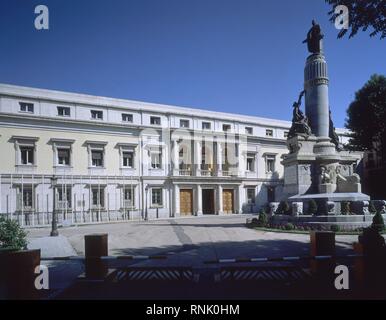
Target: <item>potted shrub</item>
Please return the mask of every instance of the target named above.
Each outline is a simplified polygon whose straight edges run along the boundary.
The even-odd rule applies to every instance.
[[[260,227],[266,227],[268,223],[268,218],[265,212],[264,208],[263,208],[261,209],[260,209],[257,225]]]
[[[26,232],[22,229],[16,221],[13,221],[2,216],[0,216],[0,284],[5,298],[12,299],[29,299],[37,297],[37,291],[34,286],[35,276],[36,278],[35,271],[36,266],[40,265],[40,250],[27,250]]]
[[[285,230],[290,231],[295,229],[295,228],[294,224],[293,224],[289,222],[285,224]]]

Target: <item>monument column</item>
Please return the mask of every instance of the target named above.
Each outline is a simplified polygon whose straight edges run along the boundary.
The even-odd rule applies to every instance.
[[[319,137],[329,137],[329,109],[328,86],[329,81],[327,71],[327,64],[324,56],[322,52],[314,53],[307,58],[304,73],[305,106],[306,115],[308,118],[312,133]]]

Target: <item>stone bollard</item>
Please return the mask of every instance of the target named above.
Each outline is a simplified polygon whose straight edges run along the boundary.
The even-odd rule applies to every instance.
[[[354,261],[354,279],[357,284],[358,288],[363,288],[365,283],[365,263],[363,255],[364,255],[364,249],[363,244],[362,244],[358,242],[354,242],[353,244],[353,248],[355,253],[361,256],[362,257],[356,257]]]
[[[38,299],[39,297],[40,291],[35,288],[35,280],[37,276],[35,273],[35,268],[40,265],[41,254],[39,249],[34,250],[0,250],[0,283],[2,298],[9,299]]]
[[[108,256],[108,234],[92,234],[90,235],[85,235],[85,274],[87,279],[103,279],[107,275],[108,271],[108,267],[106,263],[100,258],[104,256]]]
[[[335,256],[335,233],[330,231],[310,231],[311,256]],[[318,280],[329,279],[333,279],[334,273],[335,261],[335,257],[330,259],[322,259],[320,260],[312,259],[310,263],[310,267],[312,272],[316,274]],[[333,284],[333,282],[330,283]]]

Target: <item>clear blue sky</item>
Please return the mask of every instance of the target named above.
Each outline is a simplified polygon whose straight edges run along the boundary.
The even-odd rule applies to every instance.
[[[109,1],[85,0],[2,0],[0,6],[0,82],[21,85],[154,102],[290,120],[292,104],[302,87],[304,62],[307,55],[306,45],[302,43],[314,17],[319,22],[325,35],[324,47],[329,68],[330,82],[330,101],[336,126],[343,126],[347,108],[356,91],[364,84],[373,73],[386,73],[386,41],[368,37],[368,33],[361,33],[349,40],[335,38],[338,32],[328,20],[328,7],[323,0],[284,0],[280,1],[242,0],[113,0]],[[50,11],[50,31],[37,31],[34,27],[34,7],[39,4],[46,4]]]

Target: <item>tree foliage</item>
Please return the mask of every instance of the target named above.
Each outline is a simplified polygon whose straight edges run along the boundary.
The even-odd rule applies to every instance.
[[[268,218],[266,214],[264,209],[262,208],[259,213],[258,222],[258,226],[263,227],[267,226],[268,222]]]
[[[379,231],[377,232],[382,232],[385,228],[384,220],[381,213],[379,212],[377,212],[374,216],[372,222],[372,227]]]
[[[12,248],[18,250],[25,249],[27,246],[26,232],[22,229],[16,221],[8,219],[0,215],[0,248]]]
[[[287,201],[281,201],[279,204],[279,205],[276,211],[277,214],[288,214],[290,210],[290,207]]]
[[[342,29],[338,34],[338,38],[342,38],[350,29],[349,39],[358,33],[358,31],[366,31],[370,26],[371,30],[370,35],[372,37],[379,34],[381,39],[386,37],[386,5],[385,0],[325,0],[332,8],[328,13],[330,17],[330,20],[333,24],[338,14],[335,13],[335,7],[339,5],[344,5],[348,8],[349,22],[349,29]]]
[[[386,140],[386,77],[382,75],[373,74],[370,79],[360,90],[355,93],[355,100],[349,105],[345,126],[352,132],[351,135],[349,144],[347,147],[352,150],[360,150],[358,151],[370,150],[374,148],[374,143],[377,142],[381,147],[385,146]]]

